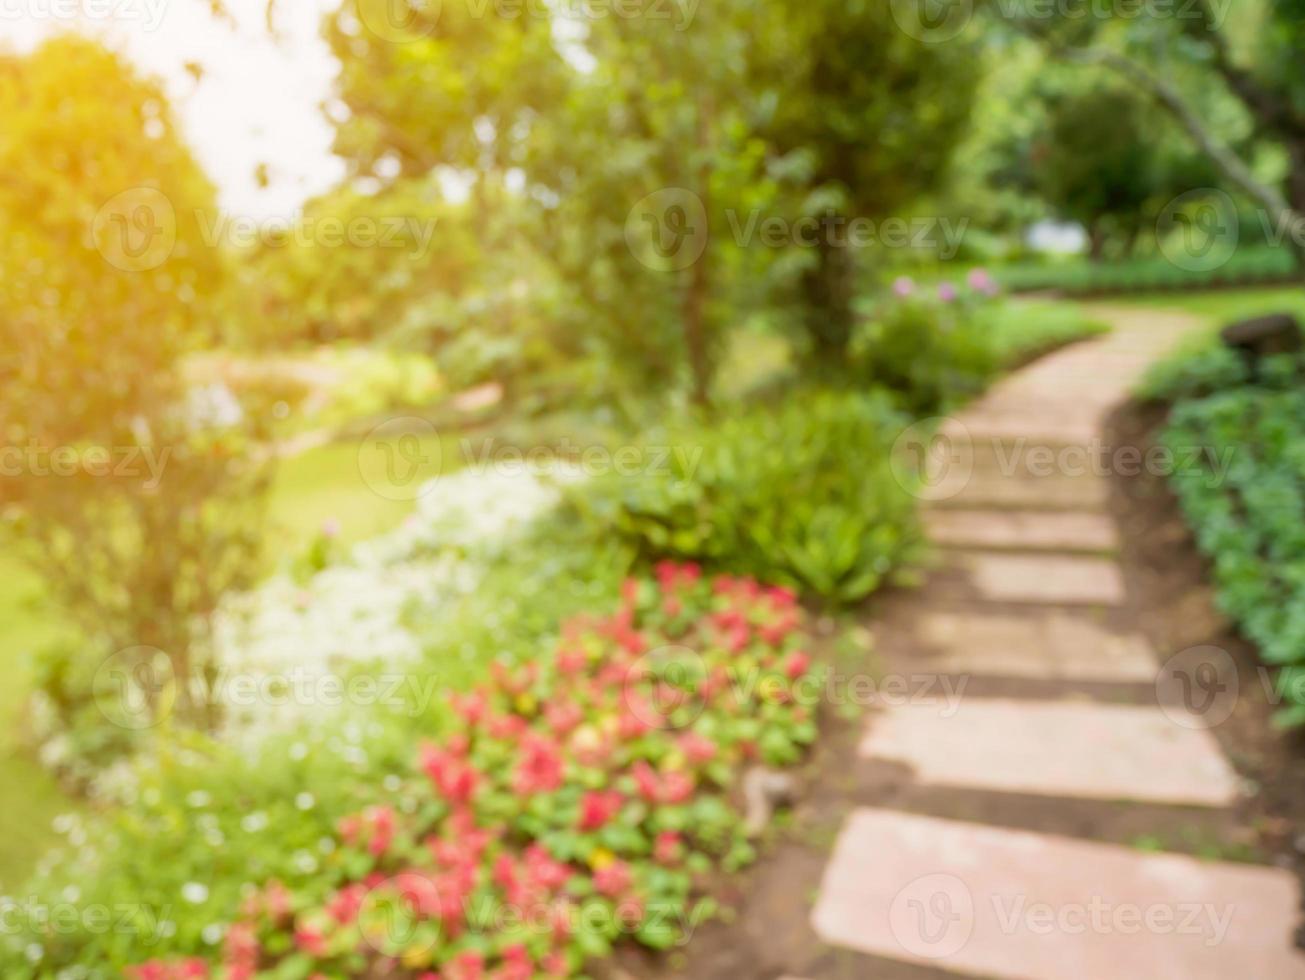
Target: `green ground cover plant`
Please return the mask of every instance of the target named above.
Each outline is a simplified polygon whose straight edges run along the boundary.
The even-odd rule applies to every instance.
[[[1268,359],[1255,368],[1226,347],[1210,343],[1158,368],[1145,383],[1144,394],[1172,402],[1171,415],[1159,438],[1179,463],[1171,482],[1201,549],[1210,560],[1220,606],[1257,646],[1265,662],[1279,669],[1277,684],[1284,704],[1276,719],[1285,726],[1305,725],[1305,565],[1305,358],[1291,354]],[[1219,479],[1211,460],[1227,459],[1226,478]]]

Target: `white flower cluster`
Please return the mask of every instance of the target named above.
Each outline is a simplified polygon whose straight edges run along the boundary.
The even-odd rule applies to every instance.
[[[214,622],[218,697],[224,708],[227,737],[257,741],[271,732],[287,730],[296,724],[332,716],[329,709],[361,700],[351,694],[350,681],[365,673],[374,679],[384,674],[388,691],[366,684],[362,700],[406,696],[420,679],[399,677],[419,661],[422,640],[411,624],[416,616],[427,622],[438,618],[440,606],[479,587],[487,562],[512,546],[532,522],[555,507],[561,498],[558,484],[581,478],[577,470],[556,468],[542,479],[526,472],[463,471],[433,482],[421,495],[416,511],[397,530],[354,547],[347,561],[327,568],[302,584],[284,572],[253,592],[231,598]]]

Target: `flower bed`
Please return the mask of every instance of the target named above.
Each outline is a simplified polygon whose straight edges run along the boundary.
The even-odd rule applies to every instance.
[[[404,976],[458,980],[573,976],[624,936],[658,949],[683,942],[712,907],[703,890],[713,869],[740,867],[754,856],[732,793],[748,763],[791,764],[817,735],[813,715],[820,678],[802,644],[800,609],[792,592],[737,577],[704,578],[696,565],[662,563],[654,581],[626,581],[616,613],[575,618],[564,625],[556,651],[546,662],[495,668],[492,682],[452,700],[456,721],[444,736],[419,745],[409,773],[376,789],[372,800],[343,819],[320,875],[288,885],[273,881],[251,891],[227,928],[220,966],[201,959],[152,959],[127,970],[137,980],[172,978]]]

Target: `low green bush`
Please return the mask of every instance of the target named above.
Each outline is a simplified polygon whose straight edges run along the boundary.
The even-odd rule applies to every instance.
[[[882,387],[894,393],[903,408],[915,415],[933,415],[968,400],[983,391],[998,369],[998,358],[991,334],[975,303],[957,301],[945,303],[908,298],[887,302],[860,328],[852,353],[856,375],[870,385]]]
[[[1210,558],[1221,608],[1239,623],[1267,663],[1280,667],[1277,687],[1284,700],[1278,720],[1289,727],[1305,724],[1305,358],[1285,356],[1264,361],[1254,379],[1240,357],[1215,346],[1189,354],[1152,375],[1146,393],[1177,398],[1161,438],[1179,464],[1171,482],[1202,551]],[[1226,462],[1226,472],[1212,465],[1213,459]]]
[[[572,492],[575,514],[593,537],[620,539],[641,563],[670,558],[699,561],[710,568],[758,577],[832,603],[854,603],[875,590],[915,555],[920,539],[913,497],[896,479],[890,463],[891,446],[909,422],[881,392],[873,395],[828,391],[796,391],[777,407],[755,407],[711,425],[652,435],[641,459],[655,459],[654,442],[673,448],[660,467],[630,475],[607,474]]]
[[[1052,290],[1070,295],[1095,295],[1263,284],[1289,280],[1297,275],[1295,258],[1289,249],[1275,246],[1254,245],[1241,248],[1217,269],[1184,269],[1159,254],[1120,261],[1094,262],[1078,257],[1065,261],[1013,264],[996,269],[994,273],[1004,288],[1016,292]]]

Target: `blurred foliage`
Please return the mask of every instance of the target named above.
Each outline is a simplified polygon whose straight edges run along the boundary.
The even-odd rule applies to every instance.
[[[998,267],[994,272],[1005,288],[1018,292],[1053,290],[1071,297],[1152,292],[1171,292],[1174,302],[1181,302],[1184,294],[1192,290],[1289,282],[1298,279],[1294,255],[1284,247],[1250,245],[1238,248],[1224,263],[1213,269],[1183,268],[1162,255],[1138,256],[1128,259],[1094,262],[1077,257],[1054,261],[1017,262]]]
[[[817,217],[831,229],[850,218],[910,218],[924,196],[943,185],[959,141],[967,129],[982,62],[976,47],[963,37],[944,44],[920,40],[902,30],[890,3],[818,3],[786,0],[766,5],[769,15],[759,20],[756,76],[761,80],[760,131],[784,166],[787,217]],[[828,229],[815,248],[804,249],[797,260],[796,315],[808,355],[824,369],[839,368],[851,339],[860,250],[835,245]]]
[[[21,473],[5,480],[6,501],[20,533],[18,553],[38,570],[82,638],[48,676],[70,715],[97,706],[87,679],[106,663],[127,672],[151,669],[155,647],[167,656],[167,686],[149,692],[149,711],[175,698],[178,717],[200,724],[205,720],[204,620],[225,590],[248,583],[260,538],[257,519],[266,472],[249,453],[253,423],[216,419],[187,393],[178,367],[182,354],[213,342],[215,300],[225,286],[223,257],[205,241],[216,219],[212,188],[181,139],[158,83],[141,78],[119,57],[95,43],[68,36],[49,41],[29,56],[0,61],[0,165],[6,174],[0,194],[0,348],[4,353],[0,400],[6,443],[22,455]]]
[[[210,307],[222,284],[221,259],[202,237],[216,219],[214,190],[177,133],[176,123],[158,83],[138,77],[121,57],[95,43],[69,35],[54,39],[27,56],[0,56],[0,170],[6,175],[0,186],[0,413],[9,444],[77,438],[114,439],[129,428],[133,417],[176,397],[174,367],[181,354],[211,340],[215,325]]]
[[[649,434],[648,445],[671,447],[664,471],[627,476],[611,474],[575,490],[571,499],[577,515],[596,540],[616,539],[631,545],[639,562],[670,558],[702,562],[706,567],[789,585],[814,598],[833,604],[855,603],[877,589],[916,556],[921,542],[915,516],[915,500],[891,465],[892,445],[909,423],[882,393],[868,395],[814,390],[795,392],[779,406],[754,408],[711,426]]]
[[[995,374],[999,364],[989,324],[981,315],[981,302],[973,297],[947,303],[914,297],[883,302],[875,315],[861,323],[850,356],[859,382],[891,391],[903,409],[916,416],[932,416],[961,404],[981,392]]]
[[[1213,344],[1175,360],[1153,376],[1145,389],[1151,396],[1175,399],[1171,415],[1160,442],[1172,452],[1176,465],[1171,481],[1201,549],[1210,559],[1220,607],[1238,622],[1266,662],[1278,668],[1277,690],[1285,702],[1276,719],[1286,727],[1305,724],[1305,511],[1305,357],[1281,354],[1252,367],[1239,355]]]

